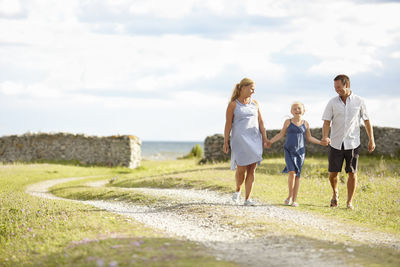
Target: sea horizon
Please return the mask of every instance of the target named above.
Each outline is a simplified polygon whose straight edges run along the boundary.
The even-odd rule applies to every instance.
[[[141,150],[142,160],[173,160],[188,154],[195,145],[198,144],[204,149],[204,141],[146,141],[142,140]]]

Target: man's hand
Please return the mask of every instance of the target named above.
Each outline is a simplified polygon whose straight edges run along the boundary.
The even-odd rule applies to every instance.
[[[326,137],[327,138],[322,138],[320,142],[321,145],[324,146],[328,146],[329,145],[331,141],[330,138]]]
[[[369,140],[368,147],[369,154],[370,153],[372,153],[375,149],[376,145],[375,147],[375,143],[374,140]]]

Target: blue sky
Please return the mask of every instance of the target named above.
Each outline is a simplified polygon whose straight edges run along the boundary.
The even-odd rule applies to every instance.
[[[259,101],[267,130],[281,127],[293,101],[300,100],[306,105],[305,117],[312,127],[320,127],[322,112],[329,99],[335,95],[332,79],[341,72],[350,75],[353,92],[364,97],[373,125],[400,127],[400,36],[400,1],[304,1],[249,0],[245,1],[190,0],[94,1],[54,1],[0,0],[0,135],[21,134],[28,132],[67,132],[99,135],[132,134],[144,140],[174,140],[197,141],[215,133],[223,133],[226,107],[234,85],[244,77],[250,77],[257,83],[254,98]]]

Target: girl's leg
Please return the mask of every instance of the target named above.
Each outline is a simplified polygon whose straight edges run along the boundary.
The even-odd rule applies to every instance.
[[[255,177],[255,171],[257,164],[258,163],[254,163],[252,164],[247,166],[247,173],[246,177],[245,186],[246,191],[245,200],[248,200],[249,197],[254,183]]]
[[[239,192],[244,181],[245,176],[245,172],[247,168],[247,166],[237,166],[236,173],[236,192]]]
[[[300,178],[296,176],[295,179],[295,181],[293,191],[293,202],[296,202],[297,198],[298,190],[299,190]]]
[[[296,174],[294,171],[289,171],[288,176],[288,188],[289,194],[287,199],[290,201],[293,197],[293,192],[295,180]]]

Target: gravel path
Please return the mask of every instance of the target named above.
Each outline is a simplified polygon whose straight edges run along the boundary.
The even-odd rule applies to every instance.
[[[339,222],[301,211],[259,203],[254,207],[247,207],[240,205],[235,205],[231,200],[231,195],[223,194],[208,190],[180,189],[129,188],[124,190],[130,190],[158,197],[163,196],[174,199],[171,203],[162,203],[149,207],[119,202],[103,201],[78,201],[112,212],[131,217],[151,227],[163,230],[166,234],[183,238],[201,243],[210,248],[216,257],[236,262],[246,266],[296,266],[300,263],[307,266],[343,266],[354,257],[354,248],[350,246],[346,247],[340,246],[321,246],[319,241],[312,238],[306,238],[286,233],[276,233],[274,225],[296,225],[305,230],[310,229],[332,236],[341,235],[352,240],[350,242],[360,242],[374,246],[383,246],[391,248],[397,251],[400,250],[400,241],[397,237],[384,233],[373,232],[368,229]],[[68,178],[46,181],[29,186],[25,191],[36,196],[54,199],[61,199],[47,192],[49,188],[57,184],[88,177],[80,178]],[[256,235],[242,227],[240,223],[258,220],[271,223],[271,229],[263,229],[263,235]],[[85,184],[92,186],[104,186],[108,181],[102,180]]]

